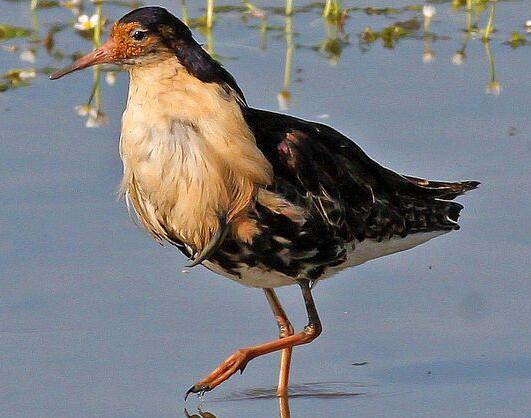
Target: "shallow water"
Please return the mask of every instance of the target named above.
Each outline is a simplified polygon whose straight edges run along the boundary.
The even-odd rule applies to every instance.
[[[237,11],[218,13],[212,33],[196,27],[195,32],[236,77],[252,106],[283,111],[332,125],[357,141],[375,159],[400,172],[437,179],[478,179],[482,188],[460,199],[463,204],[462,229],[406,253],[390,256],[342,273],[316,287],[315,296],[325,330],[314,344],[295,349],[292,370],[291,417],[529,417],[531,409],[531,282],[530,277],[531,137],[531,47],[504,44],[516,30],[529,42],[523,23],[531,17],[530,1],[498,2],[491,41],[485,45],[479,35],[464,31],[475,16],[444,2],[434,2],[437,12],[427,28],[421,11],[408,1],[342,2],[362,9],[350,10],[341,30],[321,18],[322,6],[299,11],[289,20],[268,8],[270,31],[260,33],[261,20]],[[186,260],[173,249],[159,246],[131,222],[123,203],[114,198],[121,174],[117,144],[127,88],[126,74],[118,74],[114,87],[107,84],[104,72],[92,103],[101,107],[89,125],[108,119],[99,129],[86,129],[87,117],[79,117],[73,107],[87,103],[93,88],[93,71],[83,71],[55,83],[32,71],[24,77],[29,86],[14,88],[21,80],[11,75],[0,82],[7,90],[0,94],[0,232],[0,417],[169,417],[199,414],[197,406],[219,418],[279,416],[274,391],[278,358],[274,354],[251,362],[242,376],[237,375],[201,400],[182,401],[184,392],[234,349],[274,337],[277,331],[262,292],[240,286],[199,268],[182,273]],[[35,29],[29,36],[0,40],[0,74],[11,70],[65,66],[71,54],[92,49],[91,35],[80,38],[72,28],[74,12],[62,7],[41,8],[32,14],[29,2],[0,1],[0,23]],[[297,328],[304,325],[305,315],[298,289],[285,287],[278,293]],[[372,41],[367,25],[376,31],[407,20],[408,37]],[[103,3],[102,12],[110,22],[122,15],[130,6]],[[202,2],[188,2],[190,17],[203,15]],[[478,25],[484,29],[493,3],[485,4]],[[158,1],[181,16],[180,2]],[[52,37],[46,36],[57,22],[67,25]],[[87,1],[85,13],[93,14],[94,5]],[[375,10],[391,6],[399,10]]]

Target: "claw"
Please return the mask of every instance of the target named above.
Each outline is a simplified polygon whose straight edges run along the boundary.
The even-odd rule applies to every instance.
[[[195,393],[194,390],[194,386],[191,387],[191,388],[187,390],[185,394],[184,398],[185,402],[190,394],[191,393]]]
[[[186,401],[188,397],[191,393],[195,393],[200,395],[201,396],[202,396],[207,392],[211,390],[209,386],[205,385],[198,386],[197,384],[196,384],[186,391],[184,399]]]
[[[195,388],[195,385],[186,391],[184,399],[186,401],[188,397],[191,393],[197,393],[200,391]]]
[[[239,368],[240,374],[240,375],[243,374],[243,373],[246,368],[248,363],[245,364]]]

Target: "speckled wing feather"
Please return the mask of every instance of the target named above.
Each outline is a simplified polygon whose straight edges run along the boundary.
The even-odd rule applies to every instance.
[[[328,126],[270,112],[247,108],[243,113],[256,138],[258,146],[274,166],[275,178],[274,189],[299,205],[302,200],[311,201],[313,210],[321,216],[323,220],[346,240],[370,238],[380,240],[396,235],[404,236],[410,233],[457,229],[456,221],[462,206],[457,203],[446,201],[478,186],[477,182],[448,183],[430,181],[398,174],[380,165],[368,157],[354,142]]]

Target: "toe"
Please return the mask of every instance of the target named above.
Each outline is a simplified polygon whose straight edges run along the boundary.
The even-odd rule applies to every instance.
[[[198,383],[196,384],[186,391],[184,400],[185,399],[186,401],[188,397],[191,393],[197,393],[201,394],[203,393],[211,390],[210,386],[208,385]]]

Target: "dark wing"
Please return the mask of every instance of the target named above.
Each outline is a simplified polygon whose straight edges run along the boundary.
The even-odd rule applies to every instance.
[[[244,110],[245,119],[256,137],[257,145],[272,164],[276,176],[271,188],[296,204],[307,207],[346,240],[372,238],[380,240],[395,235],[404,236],[411,232],[458,229],[456,222],[462,206],[456,203],[446,201],[478,186],[479,182],[446,183],[430,181],[398,174],[380,165],[368,157],[354,142],[330,127],[285,115],[249,108]]]

